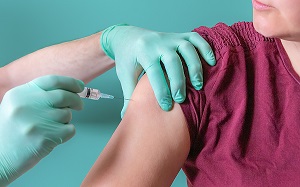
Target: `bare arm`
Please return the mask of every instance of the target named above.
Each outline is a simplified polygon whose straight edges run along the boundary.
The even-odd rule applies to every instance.
[[[101,48],[99,39],[100,39],[101,32],[96,34],[77,40],[47,47],[27,55],[1,68],[0,69],[0,102],[6,91],[18,85],[23,84],[35,78],[43,75],[52,74],[68,76],[83,80],[86,83],[110,69],[114,66],[114,61],[107,57]]]
[[[190,142],[188,128],[183,114],[179,105],[175,104],[173,110],[169,112],[162,111],[156,101],[153,92],[145,75],[138,84],[135,90],[131,101],[123,119],[107,145],[84,180],[82,186],[92,187],[93,186],[153,186],[157,187],[162,186],[170,186],[175,178],[187,157],[190,147]]]

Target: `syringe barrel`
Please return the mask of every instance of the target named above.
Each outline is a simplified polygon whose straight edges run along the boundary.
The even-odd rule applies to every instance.
[[[83,98],[86,98],[94,100],[99,100],[100,96],[100,91],[96,89],[85,87],[83,91],[80,93],[78,93],[79,96]]]

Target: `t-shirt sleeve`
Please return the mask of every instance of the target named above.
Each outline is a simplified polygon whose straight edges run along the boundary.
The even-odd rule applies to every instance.
[[[185,73],[187,80],[187,93],[186,100],[181,105],[182,110],[186,118],[190,135],[191,143],[191,151],[192,151],[194,142],[201,133],[203,127],[200,127],[202,116],[209,116],[210,114],[206,113],[210,110],[205,110],[205,108],[210,101],[211,97],[211,94],[216,94],[214,86],[222,86],[222,81],[224,81],[224,85],[226,85],[225,81],[233,81],[229,79],[224,79],[224,71],[234,63],[236,63],[235,56],[230,54],[241,51],[243,51],[248,48],[251,49],[251,42],[245,41],[239,39],[243,38],[247,38],[249,35],[249,41],[253,38],[248,32],[248,27],[250,23],[238,23],[237,25],[229,26],[223,23],[219,23],[212,28],[204,27],[199,27],[193,30],[193,32],[196,32],[206,40],[211,47],[214,52],[216,59],[216,65],[212,67],[207,64],[204,59],[200,57],[202,63],[204,84],[203,88],[199,91],[195,90],[191,84],[187,70],[186,66],[184,67]],[[248,36],[239,36],[239,33],[244,33]]]

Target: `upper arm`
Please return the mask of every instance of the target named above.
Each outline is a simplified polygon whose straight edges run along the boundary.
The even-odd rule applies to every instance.
[[[124,117],[107,145],[99,157],[83,182],[82,186],[131,186],[170,186],[186,159],[190,148],[190,142],[189,133],[185,118],[179,105],[175,103],[173,109],[168,112],[162,111],[156,100],[146,75],[140,81],[135,90]]]

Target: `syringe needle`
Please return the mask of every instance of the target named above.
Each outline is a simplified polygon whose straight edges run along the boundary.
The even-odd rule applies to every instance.
[[[121,97],[114,97],[114,99],[129,100],[133,100],[131,99],[129,99]]]

